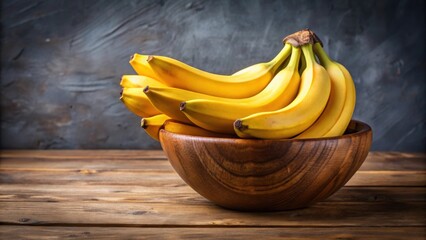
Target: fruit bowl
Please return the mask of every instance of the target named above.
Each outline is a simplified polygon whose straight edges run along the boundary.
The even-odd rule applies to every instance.
[[[161,145],[174,169],[187,184],[202,196],[216,204],[225,208],[246,211],[275,211],[302,208],[327,198],[341,188],[350,179],[363,163],[370,149],[372,138],[372,131],[369,125],[362,122],[352,120],[343,136],[337,137],[310,139],[292,139],[272,140],[204,137],[171,133],[164,130],[160,130],[160,139]]]

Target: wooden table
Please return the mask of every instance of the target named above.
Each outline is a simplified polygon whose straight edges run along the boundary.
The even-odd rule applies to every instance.
[[[426,238],[426,154],[372,152],[360,169],[347,185],[327,200],[305,209],[289,211],[264,213],[254,213],[230,211],[217,206],[200,196],[184,183],[174,171],[165,157],[162,151],[80,150],[21,151],[3,150],[0,154],[0,239],[145,239],[294,239],[422,239]]]

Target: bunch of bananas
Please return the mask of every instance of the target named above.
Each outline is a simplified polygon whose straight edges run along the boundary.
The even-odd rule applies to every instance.
[[[317,35],[310,30],[306,29],[292,34],[283,39],[284,45],[281,51],[269,62],[255,64],[230,75],[220,75],[206,72],[169,57],[134,54],[129,62],[138,75],[123,75],[121,82],[122,91],[121,99],[130,111],[142,118],[141,125],[151,137],[158,140],[159,130],[163,128],[168,131],[177,133],[202,136],[273,139],[292,138],[315,138],[339,136],[344,133],[351,119],[355,106],[355,87],[351,75],[344,66],[332,60],[322,48],[322,44]]]

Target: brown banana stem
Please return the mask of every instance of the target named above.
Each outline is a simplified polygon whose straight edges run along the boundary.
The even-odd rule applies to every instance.
[[[147,128],[144,118],[142,118],[141,121],[141,127],[145,129]]]
[[[283,39],[283,44],[288,43],[294,46],[295,47],[299,47],[308,44],[313,44],[317,42],[319,42],[322,46],[322,43],[318,36],[311,30],[307,28],[305,29],[304,29],[294,33],[287,36]]]
[[[234,123],[234,127],[240,130],[248,129],[247,128],[247,126],[242,124],[242,121],[238,119],[238,121],[237,119]]]
[[[184,110],[186,106],[186,102],[181,102],[180,105],[180,111],[183,111]]]
[[[146,86],[143,90],[144,93],[147,93],[149,90],[149,86]]]

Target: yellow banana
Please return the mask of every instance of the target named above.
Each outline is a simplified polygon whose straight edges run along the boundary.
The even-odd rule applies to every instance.
[[[182,89],[169,87],[155,87],[147,86],[144,90],[145,95],[151,102],[155,107],[165,114],[178,121],[192,124],[190,120],[179,110],[181,103],[190,99],[205,98],[211,98],[215,99],[215,97],[208,95],[190,91]]]
[[[142,88],[123,88],[122,90],[120,99],[124,104],[130,111],[138,116],[143,117],[150,117],[161,113],[158,109],[153,106],[148,98],[144,93]]]
[[[329,58],[319,43],[314,43],[314,50],[320,61],[327,71],[329,75],[331,83],[331,90],[329,99],[325,108],[320,117],[310,127],[295,138],[319,138],[324,136],[335,124],[338,120],[342,112],[345,105],[345,101],[347,94],[348,90],[352,90],[347,87],[346,80],[344,74],[337,64]]]
[[[178,88],[168,87],[155,87],[147,86],[144,90],[144,92],[154,106],[159,110],[172,118],[185,123],[192,123],[179,109],[182,102],[184,102],[195,99],[206,99],[222,101],[243,102],[248,101],[249,98],[237,99],[231,99],[213,96],[206,94],[196,92]]]
[[[123,75],[120,84],[123,88],[122,90],[120,99],[130,111],[137,115],[141,117],[147,117],[155,115],[160,113],[151,103],[143,92],[143,88],[149,85],[152,86],[156,86],[160,87],[165,85],[152,78],[144,76],[134,75]]]
[[[159,141],[159,131],[162,127],[165,122],[165,121],[170,119],[171,118],[164,114],[159,114],[154,116],[141,119],[141,126],[149,136],[158,141]]]
[[[181,106],[181,110],[191,122],[198,126],[211,131],[230,134],[234,133],[233,123],[237,119],[252,114],[263,111],[270,111],[280,109],[289,104],[295,97],[299,88],[300,80],[300,76],[298,70],[298,65],[301,51],[300,48],[293,47],[289,63],[286,67],[278,72],[267,86],[267,87],[253,97],[236,100],[234,99],[197,99],[184,102]]]
[[[236,135],[227,135],[209,131],[196,126],[186,124],[173,120],[167,120],[164,125],[164,130],[174,133],[188,135],[196,136],[211,137],[222,137],[229,138],[236,137]]]
[[[271,80],[280,66],[289,55],[291,51],[291,44],[286,44],[274,59],[266,63],[260,63],[250,67],[249,70],[241,72],[235,75],[222,75],[210,73],[193,67],[171,58],[160,56],[149,56],[146,60],[151,68],[156,75],[155,79],[160,79],[169,86],[189,90],[214,96],[230,98],[244,98],[252,96],[261,91]],[[130,62],[132,66],[136,64],[134,59],[139,56],[135,54],[135,56]]]
[[[148,62],[149,55],[134,54],[130,59],[129,63],[138,75],[146,76],[157,80],[164,83],[161,79],[153,70]]]
[[[144,55],[135,53],[131,58],[129,62],[137,74],[141,76],[145,76],[160,80],[156,80],[161,82],[161,80],[158,76],[152,69],[148,62],[148,59],[150,55]],[[258,64],[255,64],[240,70],[232,74],[232,76],[247,74],[252,73],[258,70],[259,67]],[[124,87],[126,86],[121,86]]]
[[[134,75],[123,75],[121,79],[120,86],[123,88],[144,88],[149,85],[150,86],[166,86],[160,82],[159,81],[152,78],[146,76]]]
[[[257,71],[259,67],[259,64],[256,64],[252,65],[243,69],[239,70],[231,75],[231,76],[235,76],[240,75],[249,74]],[[289,57],[287,57],[283,62],[277,69],[279,69],[284,68],[281,66],[285,66],[289,59]]]
[[[245,137],[249,136],[257,138],[272,139],[287,138],[292,137],[302,132],[315,122],[326,106],[330,93],[330,80],[326,70],[320,64],[316,63],[311,43],[301,46],[306,62],[306,68],[302,74],[300,87],[298,95],[290,104],[283,108],[275,111],[263,112],[257,113],[237,120],[234,124],[234,131],[241,137]]]
[[[343,73],[345,77],[347,90],[347,93],[345,101],[343,110],[339,118],[332,128],[326,133],[325,132],[324,137],[330,137],[339,136],[343,134],[347,128],[352,117],[355,108],[356,98],[356,91],[354,83],[352,78],[348,70],[342,65],[338,63],[337,64]]]

